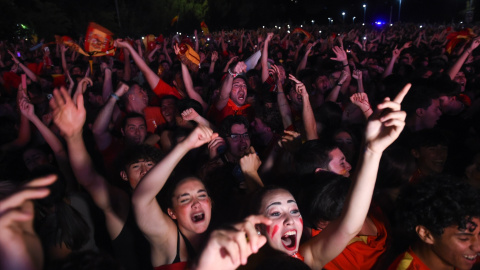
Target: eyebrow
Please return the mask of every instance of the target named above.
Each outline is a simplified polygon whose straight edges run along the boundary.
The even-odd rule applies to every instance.
[[[266,211],[267,210],[272,206],[279,205],[281,205],[281,202],[274,202],[272,203],[266,207]],[[288,200],[287,203],[295,203],[296,205],[296,201],[294,200]]]

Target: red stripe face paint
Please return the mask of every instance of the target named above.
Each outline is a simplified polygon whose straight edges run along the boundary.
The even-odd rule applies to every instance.
[[[272,227],[268,226],[267,227],[267,233],[269,233],[271,238],[273,238],[276,233],[278,232],[279,226],[280,225],[276,225],[273,228],[270,235],[270,228]]]
[[[299,221],[300,221],[302,226],[303,226],[303,220],[300,216]]]

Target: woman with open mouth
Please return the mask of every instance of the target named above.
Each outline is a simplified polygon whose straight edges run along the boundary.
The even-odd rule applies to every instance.
[[[341,253],[352,238],[356,236],[361,229],[367,215],[372,197],[379,164],[382,153],[388,146],[396,140],[403,129],[405,122],[406,113],[400,110],[400,104],[411,85],[407,84],[392,102],[388,97],[378,106],[378,110],[370,118],[365,131],[364,152],[360,159],[349,190],[341,216],[329,224],[321,233],[304,243],[300,244],[300,240],[303,230],[303,221],[296,202],[292,194],[287,190],[279,187],[267,188],[260,191],[254,205],[254,211],[267,217],[273,222],[269,225],[262,227],[261,233],[265,235],[271,247],[296,258],[300,259],[312,269],[322,269],[322,267]]]
[[[196,252],[204,241],[211,217],[211,200],[201,180],[194,177],[187,177],[175,182],[172,186],[172,191],[166,201],[168,205],[165,214],[155,197],[164,187],[170,175],[178,163],[189,151],[206,143],[218,136],[207,127],[199,126],[183,141],[178,144],[168,155],[145,175],[138,185],[132,197],[132,201],[138,225],[150,243],[152,265],[157,269],[169,269],[169,267],[181,267],[176,269],[184,269],[188,260],[194,257]]]

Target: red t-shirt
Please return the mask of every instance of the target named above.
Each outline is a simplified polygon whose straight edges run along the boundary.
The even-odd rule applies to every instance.
[[[386,249],[387,231],[384,222],[385,218],[379,208],[376,207],[369,212],[368,216],[373,222],[377,230],[377,235],[372,235],[366,236],[358,235],[351,240],[342,253],[323,267],[324,269],[328,270],[359,269],[363,269],[367,270],[372,268],[377,262],[379,257],[384,253]],[[312,235],[313,237],[313,230]]]
[[[239,107],[230,99],[229,99],[226,106],[221,110],[219,111],[216,107],[215,105],[212,105],[208,112],[208,116],[209,120],[213,121],[217,125],[221,123],[223,119],[230,115],[241,115],[246,117],[249,121],[253,120],[253,116],[251,104],[246,104],[240,107]]]
[[[395,261],[391,264],[388,270],[430,270],[430,268],[423,263],[413,252],[410,248],[406,252],[398,256]]]
[[[172,95],[178,98],[178,99],[182,99],[182,97],[176,88],[169,85],[162,80],[160,79],[158,83],[153,90],[156,95],[160,98],[161,98],[166,95]]]

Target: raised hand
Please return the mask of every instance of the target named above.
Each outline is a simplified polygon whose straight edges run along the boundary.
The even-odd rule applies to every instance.
[[[216,62],[218,59],[218,53],[217,51],[213,51],[211,56],[211,60],[212,62]]]
[[[332,49],[336,55],[336,57],[332,57],[331,60],[337,61],[340,62],[347,61],[347,55],[344,49],[337,46],[336,46]]]
[[[289,74],[289,79],[295,82],[295,89],[298,94],[302,95],[302,97],[307,96],[308,98],[308,93],[304,84],[291,74]]]
[[[246,64],[242,61],[241,61],[237,63],[234,68],[233,72],[238,74],[239,73],[246,72],[246,68],[247,68]]]
[[[114,42],[114,46],[118,48],[127,48],[130,44],[129,45],[128,41],[121,39],[116,39]],[[139,41],[137,44],[140,43]]]
[[[209,142],[219,136],[217,135],[219,134],[213,132],[211,129],[205,126],[199,125],[192,132],[185,140],[185,144],[191,149],[196,148],[204,144]]]
[[[35,113],[34,112],[34,105],[29,102],[27,98],[22,98],[20,101],[19,108],[21,112],[26,118],[30,120],[34,117],[36,117]]]
[[[267,33],[267,36],[265,42],[267,42],[271,41],[274,35],[271,31],[270,33]]]
[[[50,106],[53,111],[53,116],[54,122],[59,128],[63,136],[67,139],[71,137],[81,135],[83,126],[86,118],[86,111],[84,105],[84,100],[83,95],[77,95],[76,105],[73,101],[64,87],[61,87],[60,90],[54,89],[53,93],[53,97],[50,101]]]
[[[366,144],[367,149],[375,153],[381,154],[386,148],[398,138],[405,125],[406,112],[401,111],[401,103],[403,99],[408,92],[412,84],[407,84],[392,101],[387,96],[382,103],[377,106],[378,110],[371,116],[367,125],[365,136]]]
[[[257,172],[262,163],[259,157],[256,153],[252,145],[249,150],[249,154],[247,154],[241,158],[239,162],[242,172],[246,174],[255,173]]]
[[[362,76],[363,72],[361,70],[357,69],[355,69],[352,73],[352,77],[357,80],[362,80]]]
[[[242,222],[234,225],[232,229],[214,230],[211,235],[208,242],[199,259],[198,266],[194,269],[201,270],[213,270],[220,269],[224,270],[235,269],[241,265],[245,265],[249,256],[254,253],[258,252],[259,248],[263,246],[267,240],[256,228],[259,224],[267,225],[271,225],[271,220],[263,216],[260,215],[256,216],[250,216]]]
[[[182,119],[186,121],[193,120],[200,115],[192,108],[190,108],[185,110],[181,113]]]
[[[225,152],[226,144],[225,140],[222,137],[218,136],[210,141],[208,144],[209,155],[210,159],[213,159],[217,157]]]
[[[284,148],[287,152],[293,153],[297,151],[300,147],[302,144],[301,138],[301,134],[295,131],[284,130],[284,133],[281,138],[278,142],[279,146]]]

